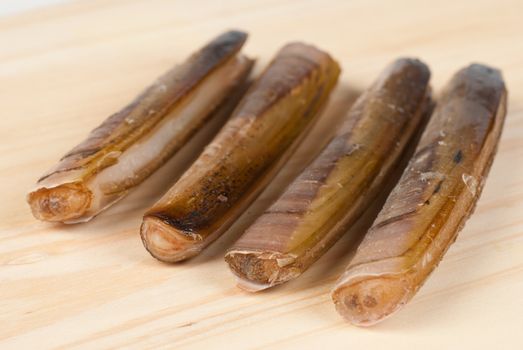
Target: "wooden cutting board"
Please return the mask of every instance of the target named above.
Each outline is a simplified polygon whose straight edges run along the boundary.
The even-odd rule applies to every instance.
[[[523,349],[523,112],[523,5],[522,1],[362,1],[278,0],[243,1],[95,0],[83,0],[0,19],[0,180],[0,349],[81,348],[167,348],[246,349],[250,348],[349,349],[480,349]],[[372,211],[325,256],[298,280],[273,290],[253,295],[238,290],[222,259],[225,250],[324,144],[355,96],[370,83],[389,61],[404,55],[420,57],[432,67],[434,88],[437,93],[453,72],[474,60],[502,68],[510,94],[509,113],[498,154],[476,211],[434,274],[410,304],[389,320],[368,330],[353,327],[341,321],[330,300],[329,291],[347,263]],[[233,26],[251,32],[245,51],[258,58],[258,72],[285,41],[304,40],[330,51],[345,69],[339,86],[320,123],[284,170],[235,226],[200,257],[178,265],[165,265],[151,258],[141,244],[137,231],[143,211],[174,181],[212,135],[212,127],[200,134],[184,151],[125,200],[87,224],[68,226],[47,224],[32,219],[24,196],[37,177],[106,117],[119,109],[158,75],[218,33]]]

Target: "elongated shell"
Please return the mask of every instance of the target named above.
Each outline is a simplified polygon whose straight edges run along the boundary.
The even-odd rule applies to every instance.
[[[349,321],[357,325],[371,325],[390,315],[410,300],[442,258],[473,210],[481,192],[496,151],[506,113],[506,90],[500,71],[478,64],[474,64],[458,72],[448,84],[409,164],[402,177],[388,198],[384,207],[358,249],[355,256],[333,290],[332,297],[338,311]]]
[[[147,250],[158,259],[171,262],[182,260],[197,254],[225,231],[261,191],[287,158],[316,118],[336,83],[340,70],[336,62],[327,54],[311,46],[299,43],[285,45],[247,93],[224,128],[176,184],[150,209],[145,213],[141,231],[142,239]]]
[[[38,180],[36,188],[30,192],[27,199],[36,218],[49,221],[59,221],[69,223],[86,221],[125,195],[132,187],[136,186],[162,165],[207,121],[212,118],[217,107],[223,104],[229,94],[243,82],[250,72],[253,62],[238,53],[247,36],[244,32],[230,31],[219,36],[194,54],[185,62],[167,72],[122,110],[111,116],[89,134],[88,138],[66,154],[54,168]]]
[[[225,259],[238,279],[238,285],[243,289],[254,291],[267,288],[296,278],[334,244],[372,202],[396,166],[405,147],[420,125],[430,101],[430,91],[429,84],[430,72],[427,66],[418,60],[410,59],[398,59],[388,66],[375,83],[360,96],[348,113],[338,134],[322,152],[293,182],[282,195],[244,234],[227,253]]]

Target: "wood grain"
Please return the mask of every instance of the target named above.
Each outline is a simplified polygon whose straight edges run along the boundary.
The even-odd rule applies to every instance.
[[[0,19],[0,103],[2,110],[0,141],[0,349],[60,348],[241,348],[384,348],[476,348],[521,349],[523,316],[523,137],[523,32],[520,18],[523,7],[522,1],[348,1],[288,0],[175,2],[166,0],[83,0]],[[225,250],[306,163],[335,130],[333,126],[361,89],[369,84],[386,64],[400,55],[418,56],[431,66],[436,93],[454,72],[474,60],[502,68],[509,91],[509,110],[500,148],[476,212],[427,284],[405,309],[379,326],[367,330],[349,326],[337,315],[329,297],[329,290],[350,259],[351,249],[367,223],[363,221],[298,280],[273,290],[252,296],[238,290],[222,259]],[[229,232],[199,257],[176,267],[157,262],[144,251],[137,233],[142,214],[183,171],[213,133],[212,127],[201,133],[184,151],[126,199],[88,224],[71,226],[53,225],[34,221],[23,197],[40,173],[52,165],[61,154],[79,141],[107,116],[122,107],[158,75],[219,32],[234,26],[251,32],[245,51],[259,58],[258,72],[285,41],[304,40],[329,51],[343,66],[342,82],[320,123],[279,176]]]

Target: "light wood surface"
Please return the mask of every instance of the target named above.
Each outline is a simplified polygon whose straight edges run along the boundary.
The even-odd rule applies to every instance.
[[[254,1],[86,0],[36,10],[0,20],[0,194],[0,349],[75,348],[170,348],[243,349],[254,348],[335,349],[523,349],[523,111],[523,3],[519,1],[367,1],[269,0]],[[502,68],[509,90],[509,112],[498,154],[476,211],[432,277],[408,306],[380,325],[369,329],[354,328],[341,320],[330,301],[329,290],[350,259],[357,237],[365,230],[365,219],[299,280],[270,291],[253,295],[239,291],[223,260],[224,250],[327,140],[342,115],[358,92],[371,82],[386,63],[401,55],[418,56],[431,66],[433,87],[437,93],[453,72],[474,60]],[[88,224],[71,226],[53,225],[32,219],[24,195],[41,174],[106,117],[124,105],[157,76],[220,31],[233,27],[245,29],[251,34],[245,51],[258,58],[258,72],[282,44],[293,39],[310,42],[331,52],[344,67],[341,84],[319,125],[269,188],[226,235],[196,259],[174,266],[158,263],[144,249],[137,234],[142,213],[182,171],[212,134],[211,128],[202,133],[175,159],[124,200]]]

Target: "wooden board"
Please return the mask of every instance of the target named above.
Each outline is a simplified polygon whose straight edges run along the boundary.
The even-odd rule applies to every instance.
[[[0,349],[72,348],[234,348],[451,349],[523,349],[523,56],[522,1],[372,1],[272,0],[249,1],[87,0],[36,10],[0,20],[0,151]],[[371,330],[352,327],[342,321],[330,301],[329,290],[350,259],[357,237],[365,229],[363,221],[300,279],[274,290],[253,295],[238,290],[222,259],[225,249],[327,140],[355,95],[371,82],[386,63],[401,55],[418,56],[432,66],[434,91],[438,91],[454,71],[475,60],[502,68],[509,88],[509,113],[500,148],[476,212],[427,284],[404,310]],[[293,39],[311,42],[331,52],[343,64],[343,79],[321,123],[269,188],[228,233],[201,256],[186,263],[170,266],[153,260],[144,249],[137,234],[142,213],[183,170],[212,133],[208,131],[133,194],[88,224],[71,226],[52,225],[33,220],[23,197],[37,177],[108,115],[120,108],[158,75],[219,32],[230,27],[244,28],[252,34],[245,51],[258,58],[258,72],[282,44]]]

